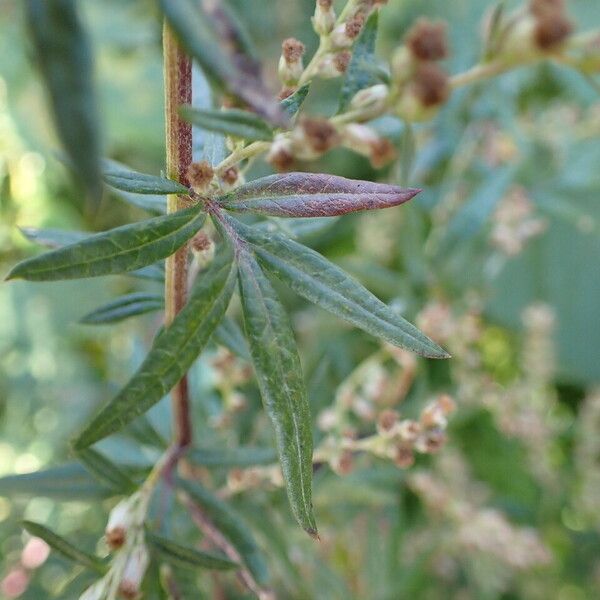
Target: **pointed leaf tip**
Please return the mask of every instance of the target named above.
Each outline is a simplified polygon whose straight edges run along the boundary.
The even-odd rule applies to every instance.
[[[264,177],[250,182],[219,198],[219,203],[226,209],[241,212],[252,212],[269,216],[286,217],[322,217],[337,216],[355,212],[387,208],[397,206],[410,200],[422,190],[415,188],[402,188],[394,185],[350,179],[333,175],[295,172]]]

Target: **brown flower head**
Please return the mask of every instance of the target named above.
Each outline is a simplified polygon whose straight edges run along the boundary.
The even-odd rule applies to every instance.
[[[531,13],[537,17],[540,17],[550,12],[557,13],[563,13],[565,8],[564,0],[531,0],[529,4],[529,9]]]
[[[320,153],[324,153],[336,145],[340,139],[337,131],[333,125],[326,119],[322,118],[304,118],[301,123],[301,127],[309,147],[314,151]]]
[[[444,70],[434,63],[428,62],[419,64],[416,70],[413,82],[416,95],[422,103],[424,107],[432,107],[441,104],[447,100],[450,92],[448,77]]]
[[[396,155],[395,149],[392,143],[387,138],[379,138],[378,140],[372,143],[371,147],[370,162],[375,169],[378,169],[386,165],[395,159]]]
[[[350,51],[343,51],[335,54],[333,61],[335,68],[339,73],[345,73],[349,65],[352,56]]]
[[[395,411],[390,409],[386,409],[379,414],[377,425],[379,432],[384,434],[390,432],[394,427],[398,421],[398,413]]]
[[[415,58],[427,61],[434,60],[432,61],[440,60],[448,56],[448,45],[446,33],[446,23],[439,21],[434,22],[423,18],[417,21],[409,31],[406,36],[406,44]]]
[[[359,34],[364,24],[365,20],[364,14],[361,11],[347,21],[346,20],[345,27],[345,33],[347,37],[351,39],[355,39]]]
[[[203,161],[192,163],[188,167],[186,175],[191,186],[196,189],[202,190],[206,189],[213,179],[214,171],[212,167],[208,161]]]
[[[301,59],[305,51],[305,47],[303,43],[298,40],[294,38],[288,38],[283,41],[282,46],[282,54],[284,58],[287,63],[295,63]]]
[[[221,180],[225,183],[229,185],[234,185],[237,181],[239,176],[239,172],[237,167],[233,166],[225,170],[220,176]]]
[[[536,45],[542,50],[549,50],[558,46],[563,43],[573,30],[573,25],[569,18],[559,11],[549,11],[538,17],[534,31],[534,37]]]

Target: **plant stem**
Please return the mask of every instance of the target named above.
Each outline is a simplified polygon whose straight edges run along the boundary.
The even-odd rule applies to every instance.
[[[178,105],[192,103],[192,67],[190,59],[178,44],[170,28],[165,23],[163,31],[166,143],[166,169],[168,177],[187,184],[186,172],[192,160],[192,132],[191,125],[181,120],[178,114]],[[187,288],[187,269],[188,247],[187,244],[166,260],[165,285],[165,325],[169,325],[186,302]],[[192,443],[192,430],[187,376],[184,376],[173,389],[171,394],[175,444],[180,448],[185,448]],[[168,195],[167,213],[172,213],[186,206],[185,196]]]

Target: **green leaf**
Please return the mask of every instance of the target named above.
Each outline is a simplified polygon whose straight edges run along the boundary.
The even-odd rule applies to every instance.
[[[121,392],[104,406],[74,442],[74,448],[78,450],[86,447],[121,429],[128,423],[157,403],[183,377],[208,341],[212,333],[225,314],[234,288],[236,276],[231,249],[227,248],[196,281],[189,300],[170,326],[158,334],[149,353],[141,366]]]
[[[316,252],[296,242],[274,233],[268,233],[256,228],[248,227],[231,219],[231,224],[243,238],[255,246],[256,255],[262,265],[301,296],[371,334],[392,344],[431,358],[449,358],[448,354],[411,324],[398,315],[348,274]]]
[[[130,317],[164,309],[164,300],[161,295],[139,292],[125,295],[118,298],[102,306],[87,314],[79,320],[81,323],[95,325],[119,322]]]
[[[77,451],[77,457],[87,470],[101,482],[114,490],[124,494],[130,494],[134,492],[136,488],[135,483],[115,464],[100,453],[92,449],[88,448]]]
[[[292,511],[299,524],[312,536],[318,535],[312,508],[312,435],[310,411],[297,348],[287,315],[272,286],[262,271],[253,254],[245,250],[238,255],[239,288],[246,332],[263,402],[274,427],[281,466]]]
[[[294,218],[336,216],[360,211],[382,209],[396,206],[408,201],[421,190],[367,181],[355,180],[333,175],[311,173],[293,172],[267,176],[244,184],[217,199],[220,205],[226,209],[239,212],[251,212],[269,216]]]
[[[232,319],[225,317],[216,329],[213,335],[214,340],[219,344],[227,348],[242,359],[250,360],[250,356],[247,344],[243,333],[237,323]]]
[[[237,448],[225,449],[203,448],[192,448],[187,452],[186,457],[192,462],[196,464],[208,467],[224,467],[228,468],[237,467],[246,467],[260,465],[266,465],[274,463],[277,459],[277,453],[271,448],[252,447],[242,446]]]
[[[126,429],[126,434],[133,439],[142,445],[158,448],[163,450],[167,448],[168,444],[166,440],[158,433],[146,415],[142,415],[130,423]]]
[[[338,113],[344,112],[348,109],[350,102],[356,93],[363,89],[379,83],[379,77],[377,73],[375,54],[375,48],[378,24],[378,11],[374,11],[367,20],[353,48],[352,57],[347,69],[340,93],[340,101]]]
[[[294,117],[300,109],[309,92],[310,87],[310,83],[307,83],[296,90],[294,93],[280,101],[280,105],[287,115]]]
[[[0,478],[0,496],[11,497],[38,497],[38,496],[62,500],[87,500],[107,498],[113,495],[111,489],[101,485],[79,463],[69,463],[63,465],[25,474],[9,475]]]
[[[15,266],[8,275],[7,279],[21,278],[33,281],[42,281],[93,277],[132,271],[151,264],[172,254],[200,229],[205,219],[200,206],[194,206],[171,214],[120,227],[91,236],[81,241],[23,261]]]
[[[127,273],[127,275],[132,277],[149,280],[156,281],[163,283],[165,278],[165,272],[164,261],[160,261],[156,263]]]
[[[179,110],[181,117],[194,125],[203,129],[251,141],[264,140],[271,140],[273,136],[273,130],[264,120],[254,113],[238,109],[217,110],[199,109],[188,106],[182,106]]]
[[[93,570],[101,574],[105,574],[109,568],[101,559],[91,554],[81,550],[63,538],[44,526],[34,522],[26,520],[22,522],[23,527],[32,535],[40,538],[46,542],[50,547],[58,552],[64,557],[85,567]]]
[[[243,563],[253,576],[259,585],[267,585],[269,581],[269,575],[266,562],[252,534],[247,525],[236,511],[223,501],[199,484],[179,479],[177,483],[178,487],[185,492],[192,502],[198,505],[207,517],[238,552]]]
[[[163,177],[140,173],[135,171],[107,167],[103,172],[103,178],[106,183],[112,187],[125,192],[140,194],[158,195],[175,194],[189,194],[189,188],[173,180]]]
[[[25,7],[35,54],[36,63],[40,70],[51,101],[54,121],[58,134],[76,172],[92,199],[98,201],[102,193],[100,170],[100,140],[98,107],[93,75],[93,60],[90,42],[77,14],[77,2],[73,0],[26,0]]]
[[[172,541],[149,532],[146,532],[145,538],[153,551],[160,555],[160,557],[170,564],[183,568],[191,569],[204,568],[220,570],[226,570],[239,568],[239,565],[222,554],[211,553],[184,546]]]

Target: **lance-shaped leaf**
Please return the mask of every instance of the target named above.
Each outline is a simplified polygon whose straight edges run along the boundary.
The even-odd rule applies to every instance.
[[[175,213],[120,227],[91,236],[81,241],[26,260],[16,265],[6,279],[20,278],[35,281],[43,281],[92,277],[133,271],[154,263],[169,256],[186,243],[201,227],[205,219],[200,206],[194,206]]]
[[[283,474],[292,511],[299,524],[312,536],[318,535],[312,508],[312,435],[310,411],[296,344],[287,315],[272,286],[264,274],[252,253],[245,251],[238,255],[239,285],[245,328],[263,402],[273,425]]]
[[[180,489],[184,491],[189,500],[200,508],[203,513],[236,550],[240,556],[241,560],[253,576],[259,585],[267,585],[269,581],[269,575],[266,562],[248,526],[237,512],[230,506],[199,484],[180,479],[177,483]]]
[[[113,167],[107,166],[103,172],[103,179],[110,186],[122,191],[139,194],[161,195],[172,194],[189,194],[189,188],[173,180],[163,177],[138,172],[117,167]]]
[[[421,190],[379,183],[349,179],[332,175],[294,172],[280,175],[272,175],[255,180],[241,186],[217,200],[226,209],[241,212],[252,212],[264,215],[283,217],[320,217],[341,215],[353,212],[386,208],[396,206],[409,200]]]
[[[231,249],[227,248],[213,262],[209,269],[198,277],[188,302],[169,327],[158,333],[147,357],[129,382],[117,396],[105,405],[74,442],[74,449],[80,450],[121,429],[132,420],[145,412],[156,403],[182,378],[208,341],[214,330],[223,317],[229,303],[235,284],[236,274],[233,264]]]
[[[212,131],[239,138],[252,141],[263,140],[271,140],[273,136],[273,130],[262,118],[251,112],[237,109],[213,110],[196,109],[190,106],[182,106],[179,111],[182,118],[196,126],[208,131]]]
[[[278,234],[265,232],[260,229],[246,226],[229,218],[231,226],[235,228],[241,236],[255,246],[255,253],[261,264],[298,294],[367,332],[392,344],[431,358],[449,358],[447,353],[410,323],[398,315],[349,275],[318,253],[305,246]]]
[[[286,125],[285,115],[264,85],[260,75],[260,67],[247,53],[247,48],[237,27],[226,11],[221,10],[220,3],[201,3],[194,0],[160,0],[159,4],[169,24],[186,50],[198,63],[209,78],[221,88],[243,100],[257,113],[266,118],[269,122],[279,125]]]
[[[100,146],[99,119],[96,94],[93,79],[93,62],[90,42],[77,14],[77,2],[73,0],[26,0],[25,7],[35,52],[36,62],[40,69],[52,105],[54,121],[58,134],[76,172],[92,198],[98,201],[102,192],[100,172]]]
[[[5,476],[0,479],[0,496],[13,497],[45,497],[62,500],[80,500],[101,499],[109,497],[113,494],[112,490],[105,486],[98,483],[80,463],[69,463],[59,466],[50,468],[36,472]]]
[[[136,488],[135,483],[116,465],[99,452],[90,448],[86,448],[77,452],[77,457],[87,470],[102,483],[119,492],[130,494],[134,492]]]
[[[379,79],[375,57],[375,48],[378,24],[378,11],[374,11],[367,20],[353,48],[352,57],[348,66],[340,94],[340,101],[338,113],[346,111],[354,95],[361,90],[379,83]]]
[[[221,554],[210,553],[181,545],[171,540],[161,537],[146,531],[145,538],[149,544],[151,549],[158,554],[160,558],[171,564],[182,568],[191,569],[205,568],[219,570],[227,570],[239,568],[238,564]]]
[[[41,524],[26,520],[22,522],[23,527],[32,535],[41,538],[53,549],[59,553],[64,557],[81,565],[102,574],[107,573],[108,567],[101,559],[80,549],[68,541]]]
[[[277,453],[271,448],[267,448],[242,446],[237,448],[229,449],[201,448],[192,448],[187,452],[186,457],[192,462],[196,464],[208,467],[245,467],[271,464],[277,460]]]
[[[301,107],[308,94],[310,87],[310,83],[307,83],[296,90],[294,93],[280,101],[280,104],[282,108],[289,117],[294,117]]]
[[[164,300],[161,295],[139,292],[122,296],[106,304],[87,314],[79,320],[81,323],[94,325],[112,323],[118,322],[131,317],[154,311],[162,310],[164,307]]]

